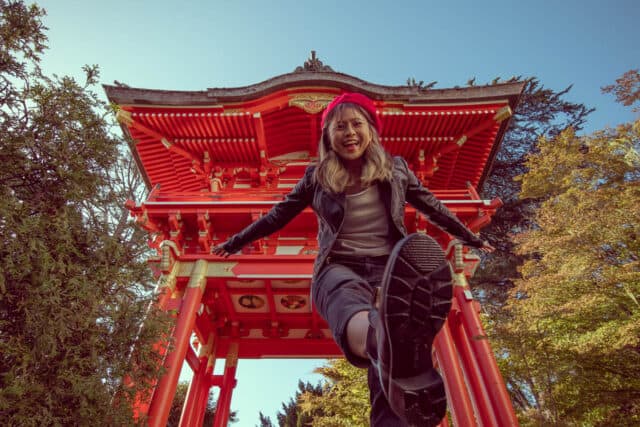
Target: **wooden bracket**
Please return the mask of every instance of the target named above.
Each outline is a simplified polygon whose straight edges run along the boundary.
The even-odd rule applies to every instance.
[[[209,217],[208,210],[203,212],[197,212],[198,234],[198,242],[202,250],[208,254],[211,250],[211,245],[212,235],[211,222]]]
[[[182,246],[181,243],[183,236],[183,227],[184,225],[181,216],[180,211],[176,211],[169,214],[168,217],[169,232],[170,238],[173,241],[180,247]]]

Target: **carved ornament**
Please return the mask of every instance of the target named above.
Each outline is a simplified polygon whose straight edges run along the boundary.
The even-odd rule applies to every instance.
[[[329,66],[323,64],[316,56],[316,51],[312,49],[310,58],[304,62],[303,66],[298,66],[293,72],[333,72],[333,69]]]
[[[324,110],[327,106],[335,97],[335,95],[323,94],[298,94],[292,96],[289,101],[289,106],[294,106],[302,109],[309,114],[316,114]]]

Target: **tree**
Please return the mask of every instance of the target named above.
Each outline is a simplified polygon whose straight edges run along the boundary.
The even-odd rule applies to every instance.
[[[506,322],[493,325],[495,338],[501,355],[499,359],[522,417],[522,425],[637,425],[640,420],[640,242],[640,120],[580,138],[569,128],[554,138],[542,138],[535,153],[527,159],[528,172],[522,176],[522,198],[536,201],[538,206],[532,227],[518,237],[518,254],[526,259],[521,269],[522,279],[516,280],[507,308]]]
[[[323,388],[321,384],[315,386],[308,382],[303,382],[299,380],[298,385],[298,389],[295,394],[295,398],[290,398],[289,402],[286,403],[282,402],[282,410],[277,415],[278,423],[280,427],[299,427],[313,425],[314,416],[322,412],[320,410],[313,410],[305,413],[300,406],[300,400],[303,395],[317,396],[321,396],[323,392]]]
[[[563,98],[571,91],[571,86],[559,91],[544,87],[537,78],[527,78],[521,98],[494,162],[482,194],[486,198],[500,197],[504,203],[493,218],[491,224],[482,230],[482,235],[498,249],[494,253],[483,256],[483,261],[471,282],[474,294],[482,304],[483,312],[482,320],[488,332],[499,363],[515,358],[525,360],[530,347],[524,343],[519,346],[511,346],[507,354],[502,343],[506,337],[499,336],[505,331],[500,326],[510,321],[511,315],[504,307],[514,283],[520,276],[519,268],[524,261],[524,256],[516,251],[516,236],[531,227],[534,222],[535,209],[538,205],[537,200],[520,198],[521,182],[514,178],[527,172],[526,156],[537,151],[539,138],[544,137],[552,139],[566,129],[580,130],[593,110],[580,103],[572,103]],[[501,369],[504,379],[510,391],[516,408],[528,408],[527,399],[530,388],[523,379],[513,370]]]
[[[603,93],[612,93],[616,95],[616,100],[626,106],[630,106],[636,102],[640,101],[640,74],[638,69],[630,70],[625,73],[621,77],[617,79],[615,84],[609,85],[602,88]]]
[[[259,422],[260,422],[259,426],[255,426],[258,427],[275,427],[270,417],[266,416],[260,411],[259,414]]]
[[[327,364],[314,371],[323,375],[327,380],[321,393],[307,392],[301,394],[298,403],[303,415],[311,417],[311,424],[306,424],[320,427],[353,426],[368,426],[370,406],[367,378],[367,370],[354,367],[344,359],[335,359],[327,362]]]
[[[111,133],[110,112],[92,90],[100,77],[96,66],[85,67],[86,81],[81,84],[69,77],[44,76],[38,63],[46,47],[45,29],[41,20],[45,11],[34,5],[28,7],[21,1],[0,1],[0,161],[4,165],[0,170],[0,408],[0,417],[5,425],[128,425],[134,423],[132,408],[134,395],[148,389],[160,366],[159,354],[151,347],[168,323],[162,314],[149,307],[151,276],[141,256],[143,241],[142,233],[134,232],[123,211],[125,193],[130,191],[118,177],[125,177],[119,149],[124,144]],[[132,382],[130,387],[122,387],[125,375]],[[144,318],[146,327],[139,329]]]
[[[482,233],[497,249],[493,254],[486,256],[473,281],[474,288],[482,291],[476,293],[485,308],[491,311],[499,311],[507,294],[506,290],[519,275],[517,268],[523,261],[515,251],[513,237],[530,225],[535,203],[529,200],[520,199],[520,182],[513,179],[526,172],[525,160],[528,154],[536,151],[538,138],[542,137],[553,138],[566,128],[581,129],[592,110],[579,103],[573,103],[563,99],[571,91],[571,86],[559,91],[555,91],[544,87],[536,77],[526,79],[526,85],[507,132],[504,137],[483,190],[483,197],[487,198],[500,197],[504,203],[493,218],[491,224],[483,229]]]

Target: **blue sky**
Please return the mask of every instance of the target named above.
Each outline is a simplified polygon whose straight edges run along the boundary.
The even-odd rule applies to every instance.
[[[102,72],[102,82],[111,84],[115,80],[137,87],[184,90],[201,90],[211,87],[245,86],[291,71],[305,61],[313,48],[321,60],[335,70],[378,84],[401,85],[410,77],[427,82],[438,81],[437,89],[465,84],[474,75],[478,84],[491,81],[494,77],[537,76],[546,87],[558,90],[574,84],[567,98],[596,108],[585,128],[588,132],[631,120],[638,115],[615,103],[611,95],[601,93],[600,87],[612,83],[627,70],[640,68],[640,39],[636,28],[640,18],[640,0],[506,2],[454,1],[280,1],[105,1],[47,0],[38,2],[47,10],[49,49],[42,64],[47,73],[80,76],[83,64],[98,64]],[[280,403],[293,395],[299,378],[318,380],[311,373],[319,361],[241,361],[231,409],[240,411],[238,427],[250,427],[257,424],[259,409],[274,419]]]

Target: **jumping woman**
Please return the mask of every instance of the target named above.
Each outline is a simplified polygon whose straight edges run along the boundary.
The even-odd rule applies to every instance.
[[[441,248],[431,237],[417,233],[408,235],[404,225],[405,202],[409,203],[444,230],[468,245],[489,252],[495,249],[469,230],[421,184],[402,157],[391,157],[380,143],[381,124],[372,101],[362,94],[344,93],[329,104],[322,115],[322,135],[319,144],[319,161],[306,169],[304,176],[287,196],[265,215],[214,249],[214,254],[228,256],[254,240],[267,236],[283,227],[310,204],[318,218],[318,255],[315,261],[311,288],[314,304],[331,329],[335,340],[349,362],[358,367],[367,368],[371,407],[370,422],[372,426],[433,426],[440,422],[446,411],[446,397],[443,381],[433,365],[431,356],[433,340],[445,321],[451,305],[452,292],[451,271]]]

